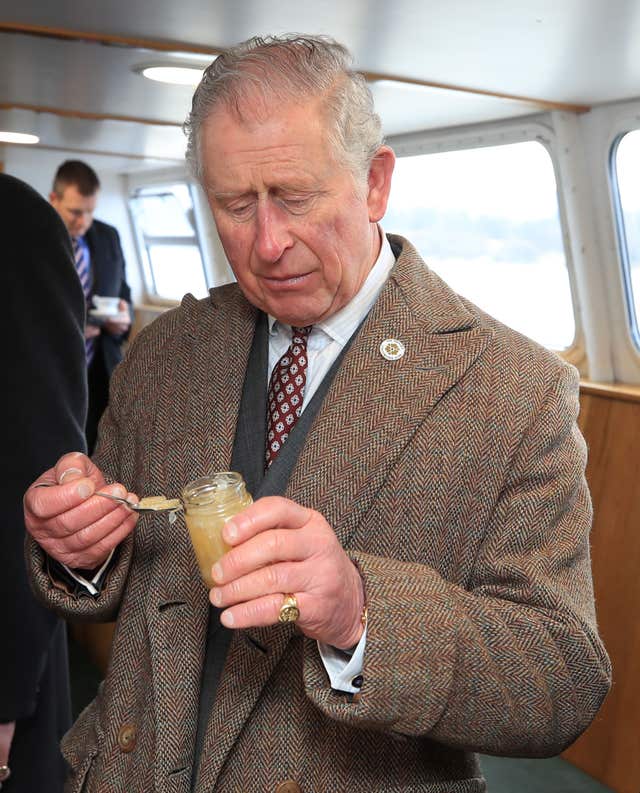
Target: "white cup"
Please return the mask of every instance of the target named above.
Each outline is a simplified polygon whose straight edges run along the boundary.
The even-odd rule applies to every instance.
[[[119,313],[119,305],[120,297],[99,296],[95,295],[93,297],[93,302],[97,310],[101,313],[108,315],[115,315]]]

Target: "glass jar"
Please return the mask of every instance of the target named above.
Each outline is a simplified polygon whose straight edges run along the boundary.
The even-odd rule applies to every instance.
[[[246,489],[245,483],[241,475],[235,472],[220,472],[209,476],[200,478],[186,485],[182,493],[185,513],[185,520],[204,583],[209,588],[214,586],[211,574],[211,568],[230,547],[222,539],[222,529],[226,521],[252,503],[252,498]]]

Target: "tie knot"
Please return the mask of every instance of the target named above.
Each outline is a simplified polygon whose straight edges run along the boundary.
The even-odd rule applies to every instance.
[[[312,326],[298,327],[292,327],[292,337],[291,344],[301,344],[306,345],[308,337],[312,329]]]

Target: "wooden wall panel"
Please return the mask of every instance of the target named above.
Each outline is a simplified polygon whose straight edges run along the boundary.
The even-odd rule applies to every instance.
[[[582,388],[580,426],[590,448],[587,475],[594,505],[594,522],[591,538],[593,572],[599,628],[613,664],[614,685],[593,726],[564,753],[565,758],[601,781],[617,793],[640,793],[640,398],[631,391],[609,390],[586,386]]]

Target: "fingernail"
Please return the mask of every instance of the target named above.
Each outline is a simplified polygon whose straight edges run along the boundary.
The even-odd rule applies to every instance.
[[[70,475],[74,475],[72,479],[76,479],[83,476],[83,472],[78,468],[74,467],[70,467],[61,474],[59,478],[59,484],[63,483],[66,477]]]
[[[84,482],[79,485],[76,492],[83,500],[87,498],[92,494],[92,489],[88,483]]]
[[[112,494],[118,497],[122,498],[126,498],[127,494],[127,492],[125,488],[121,486],[115,486],[112,490]]]
[[[222,597],[221,592],[218,588],[213,588],[212,591],[212,595],[211,593],[212,600],[215,605],[220,606],[222,601]]]
[[[233,627],[234,623],[234,619],[233,615],[229,611],[225,611],[221,616],[220,621],[227,627]]]
[[[225,522],[225,532],[229,540],[233,541],[237,538],[238,534],[238,530],[236,524],[230,519]]]
[[[215,580],[219,582],[223,581],[222,580],[223,575],[221,566],[217,563],[213,566],[212,571],[212,575],[214,579]]]

